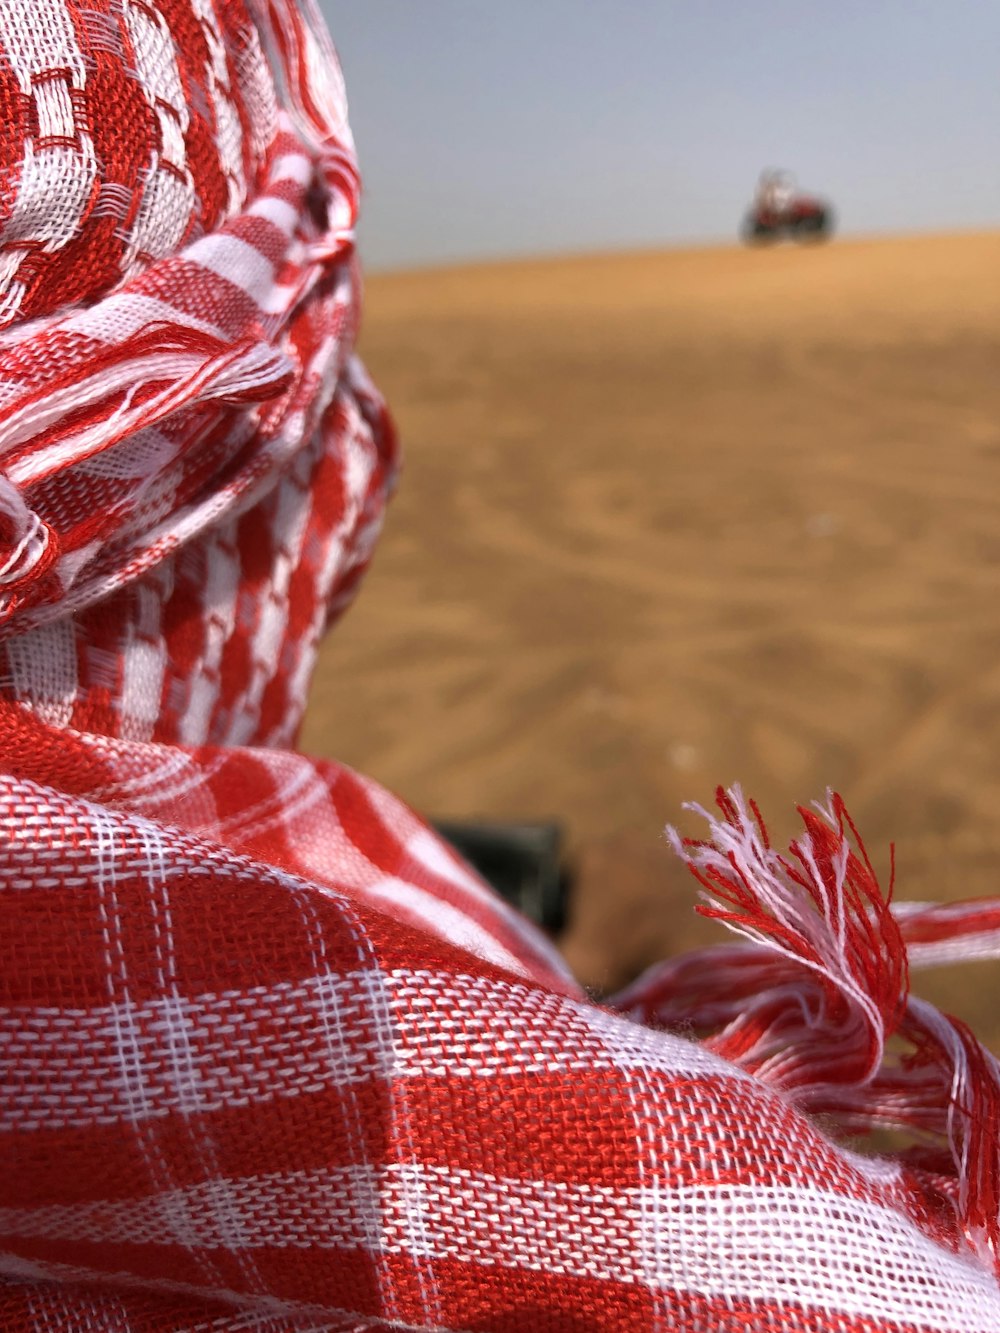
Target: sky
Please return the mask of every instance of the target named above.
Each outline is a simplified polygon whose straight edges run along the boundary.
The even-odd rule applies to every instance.
[[[732,241],[762,167],[794,169],[803,189],[831,200],[843,232],[859,234],[1000,226],[1000,2],[994,0],[357,0],[321,0],[343,64],[365,189],[359,244],[370,271],[493,258]]]

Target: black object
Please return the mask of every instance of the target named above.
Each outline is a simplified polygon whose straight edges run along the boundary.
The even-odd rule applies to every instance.
[[[751,244],[773,241],[785,237],[801,241],[824,239],[832,233],[834,222],[833,212],[829,205],[815,200],[804,199],[793,202],[791,206],[781,213],[756,210],[746,216],[742,230],[743,239]]]
[[[504,899],[545,930],[554,934],[562,930],[566,920],[566,903],[569,887],[569,872],[562,859],[562,832],[558,823],[508,823],[436,821],[434,827],[496,890]]]

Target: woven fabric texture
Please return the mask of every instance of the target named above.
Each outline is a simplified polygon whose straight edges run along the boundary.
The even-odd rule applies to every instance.
[[[399,462],[392,422],[354,354],[359,290],[352,242],[359,185],[336,58],[311,3],[229,0],[0,0],[0,1328],[14,1333],[430,1330],[509,1333],[754,1330],[758,1333],[987,1333],[1000,1327],[1000,1080],[996,1062],[963,1027],[909,996],[909,967],[1000,954],[1000,903],[890,906],[840,803],[805,813],[802,839],[781,856],[740,794],[723,795],[705,844],[676,844],[700,883],[705,908],[748,938],[656,967],[607,1007],[592,1002],[542,935],[503,904],[410,809],[366,777],[293,751],[319,636],[350,600],[371,555]],[[889,1155],[861,1154],[861,1138],[886,1126],[907,1132],[912,1146]]]

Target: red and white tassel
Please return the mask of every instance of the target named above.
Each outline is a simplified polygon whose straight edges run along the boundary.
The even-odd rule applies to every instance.
[[[896,1154],[905,1163],[934,1170],[973,1252],[1000,1270],[1000,1065],[965,1025],[909,994],[910,953],[916,965],[1000,955],[1000,900],[942,906],[907,904],[893,911],[890,890],[883,895],[868,855],[840,797],[831,795],[826,805],[800,810],[806,830],[783,856],[772,848],[758,810],[738,790],[716,792],[721,820],[694,806],[711,826],[708,840],[683,839],[671,828],[667,837],[700,883],[703,915],[721,920],[751,943],[715,946],[654,967],[611,1001],[618,1008],[646,1022],[698,1034],[710,1048],[764,1081],[847,1137],[888,1129],[907,1131],[912,1145]]]

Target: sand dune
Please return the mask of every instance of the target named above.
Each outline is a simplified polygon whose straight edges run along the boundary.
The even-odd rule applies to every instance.
[[[726,249],[573,259],[378,277],[369,282],[364,354],[394,407],[408,451],[404,481],[363,596],[325,646],[303,746],[362,767],[432,815],[558,816],[565,820],[582,877],[565,951],[588,984],[607,986],[693,939],[716,936],[691,914],[693,884],[667,853],[660,832],[686,799],[710,802],[715,784],[740,780],[782,834],[792,830],[794,804],[840,789],[881,867],[896,840],[900,897],[953,897],[1000,889],[1000,233],[748,250]]]

